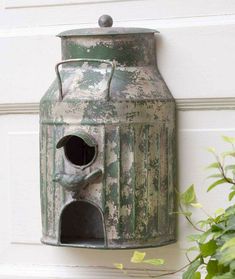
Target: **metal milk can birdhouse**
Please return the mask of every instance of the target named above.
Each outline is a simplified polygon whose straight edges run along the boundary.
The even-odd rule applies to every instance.
[[[159,72],[156,63],[155,30],[139,28],[113,28],[111,16],[102,16],[99,20],[100,28],[71,30],[58,34],[62,41],[62,61],[56,65],[56,79],[40,102],[40,151],[42,238],[42,243],[60,246],[64,246],[114,249],[118,248],[154,247],[174,242],[176,237],[174,208],[175,166],[176,161],[175,152],[175,102]]]

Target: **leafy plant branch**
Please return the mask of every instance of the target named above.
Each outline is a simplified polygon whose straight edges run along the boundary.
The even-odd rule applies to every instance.
[[[174,271],[160,270],[155,269],[155,270],[146,269],[142,269],[147,272],[146,273],[145,277],[152,278],[158,278],[176,274],[184,270],[190,266],[192,264],[197,261],[198,261],[198,257],[197,257],[192,261],[180,268]],[[164,260],[162,259],[152,258],[154,259],[149,259],[145,260],[146,252],[144,252],[134,251],[133,255],[131,259],[131,262],[137,264],[143,263],[150,264],[154,266],[159,266],[164,264]],[[128,275],[128,277],[136,278],[140,277],[138,275],[134,275],[129,272],[131,271],[125,268],[124,267],[122,263],[116,263],[114,264],[116,268],[122,270],[125,275]],[[150,272],[163,272],[163,273],[155,275],[154,274],[150,274]]]

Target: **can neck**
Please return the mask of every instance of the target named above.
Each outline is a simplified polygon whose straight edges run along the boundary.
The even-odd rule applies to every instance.
[[[105,36],[75,37],[66,37],[62,38],[62,60],[80,58],[99,59],[103,59],[111,61],[115,60],[119,65],[124,65],[129,67],[134,66],[144,66],[154,64],[156,63],[155,54],[155,39],[154,34],[136,34],[132,35],[119,35],[113,36],[109,35]]]

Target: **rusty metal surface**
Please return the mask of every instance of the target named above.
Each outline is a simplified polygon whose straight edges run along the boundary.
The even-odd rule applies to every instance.
[[[119,35],[123,35],[136,34],[136,35],[150,33],[154,34],[155,33],[159,33],[157,30],[145,28],[131,28],[113,27],[103,27],[99,28],[92,28],[76,29],[68,30],[61,33],[56,36],[63,38],[64,37],[82,37],[87,36],[85,37],[92,36],[105,36],[110,35],[114,36]]]
[[[176,182],[175,172],[176,168],[175,145],[175,102],[157,69],[155,57],[155,39],[153,34],[116,35],[115,36],[62,38],[62,60],[73,59],[99,59],[108,60],[116,65],[110,85],[109,84],[112,67],[106,63],[98,63],[90,61],[80,61],[63,64],[60,73],[63,96],[60,100],[60,90],[56,79],[40,102],[41,203],[43,236],[42,242],[53,245],[113,249],[141,247],[153,247],[167,244],[175,241],[176,230],[174,189]],[[92,212],[96,209],[97,219],[101,220],[102,226],[98,223],[93,225],[100,228],[97,233],[97,241],[80,239],[65,243],[61,242],[61,237],[63,225],[61,221],[64,209],[77,202],[87,202],[90,206],[88,212]],[[78,133],[90,135],[97,144],[97,153],[94,161],[83,168],[72,164],[65,155],[64,149],[55,147],[64,137]],[[99,175],[85,187],[76,187],[76,194],[65,187],[61,186],[61,178],[55,178],[56,174],[68,174],[77,181],[77,177],[84,177],[100,169]],[[80,216],[81,225],[88,222]],[[108,89],[110,99],[106,98]],[[103,239],[99,238],[103,230]],[[83,207],[78,207],[81,213]]]

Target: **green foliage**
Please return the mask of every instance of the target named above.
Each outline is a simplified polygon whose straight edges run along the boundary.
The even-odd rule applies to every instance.
[[[192,184],[185,192],[181,194],[180,199],[182,204],[183,203],[185,205],[190,205],[191,203],[195,203],[197,202],[196,197],[195,191],[194,189],[194,185]]]
[[[235,195],[235,191],[233,191],[229,193],[229,198],[228,196],[230,202],[234,197]]]
[[[197,200],[195,192],[191,185],[184,193],[180,195],[180,207],[182,212],[189,212],[186,217],[198,232],[198,233],[187,237],[189,241],[193,242],[193,246],[187,250],[190,251],[198,251],[196,258],[190,263],[186,272],[184,272],[183,279],[190,279],[201,278],[200,272],[203,268],[207,273],[205,279],[235,279],[235,203],[226,209],[219,209],[215,211],[214,216],[206,214],[206,218],[195,224],[191,221],[192,212],[189,208],[193,207],[193,202],[189,199],[181,198],[189,195],[195,200]],[[235,163],[231,164],[231,160],[235,158],[235,138],[223,136],[224,141],[232,145],[232,149],[219,155],[217,155],[214,148],[209,148],[208,151],[215,157],[216,161],[210,164],[207,169],[216,172],[211,174],[207,179],[216,179],[210,185],[207,190],[208,192],[217,188],[217,186],[229,188],[228,200],[231,201],[235,196]],[[199,204],[196,208],[204,210],[200,204]],[[227,164],[227,159],[229,156],[229,164]]]
[[[198,272],[196,272],[200,266],[201,265],[201,261],[202,260],[198,259],[192,263],[188,268],[186,272],[184,272],[182,279],[195,279],[200,278],[200,273]]]
[[[224,183],[227,183],[226,179],[222,178],[223,179],[220,179],[216,181],[209,186],[207,190],[208,192],[217,186]]]
[[[122,263],[114,263],[114,266],[118,269],[123,270],[124,267]]]
[[[213,279],[234,279],[235,277],[235,275],[230,272],[228,272],[221,275],[215,276],[214,275]]]
[[[220,167],[220,166],[219,162],[216,162],[212,163],[205,168],[208,169],[213,169],[214,168],[219,169]]]
[[[235,144],[235,138],[234,137],[222,136],[223,140],[228,143]]]
[[[134,251],[134,252],[131,258],[131,262],[134,263],[143,263],[152,265],[157,266],[162,265],[164,264],[164,260],[159,258],[157,258],[145,259],[146,253],[144,252]]]
[[[143,252],[134,251],[133,255],[131,259],[131,262],[134,263],[139,263],[143,262],[144,259],[146,254],[147,253]]]
[[[200,250],[202,257],[207,257],[215,254],[217,247],[216,241],[213,239],[211,239],[211,240],[204,244],[200,244]]]

